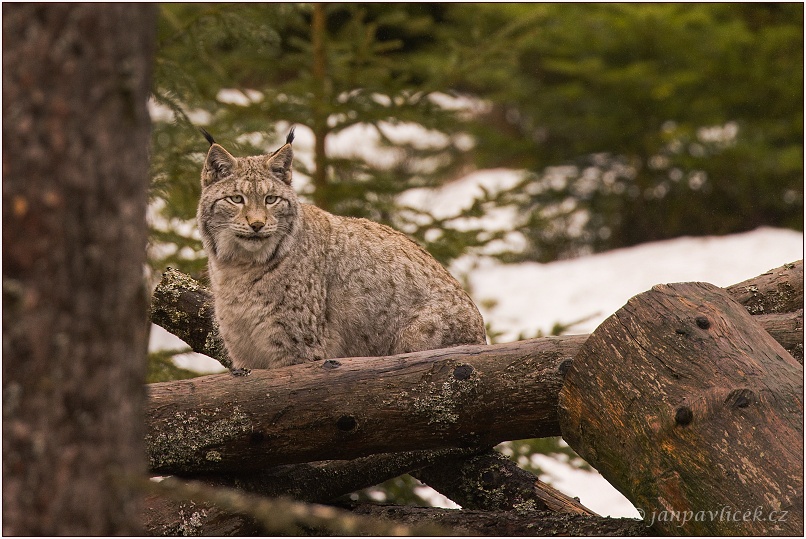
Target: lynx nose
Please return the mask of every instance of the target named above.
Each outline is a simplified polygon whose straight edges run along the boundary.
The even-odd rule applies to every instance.
[[[265,224],[265,223],[258,221],[250,223],[250,227],[252,228],[254,232],[258,232]]]

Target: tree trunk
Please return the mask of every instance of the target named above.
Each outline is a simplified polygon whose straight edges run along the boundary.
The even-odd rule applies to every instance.
[[[657,533],[669,535],[803,535],[803,368],[737,303],[723,290],[703,282],[658,286],[634,298],[596,329],[573,361],[560,394],[560,419],[565,440],[642,511]]]
[[[3,4],[3,533],[9,535],[138,535],[140,528],[139,496],[126,484],[128,478],[144,473],[142,412],[147,332],[143,273],[146,238],[145,214],[148,173],[149,116],[146,109],[156,25],[155,10],[150,5],[45,4]]]

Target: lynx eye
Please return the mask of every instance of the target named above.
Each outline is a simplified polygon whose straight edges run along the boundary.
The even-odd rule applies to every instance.
[[[227,200],[235,204],[243,204],[244,202],[244,197],[241,195],[233,195],[227,197],[226,196]]]
[[[273,195],[267,195],[265,199],[266,206],[267,205],[273,205],[279,201],[281,199],[277,196]]]

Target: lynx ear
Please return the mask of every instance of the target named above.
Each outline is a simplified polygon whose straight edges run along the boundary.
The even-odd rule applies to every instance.
[[[286,184],[290,185],[292,180],[292,174],[291,170],[293,158],[293,150],[290,143],[286,143],[284,146],[269,156],[267,158],[266,162],[272,173]]]
[[[230,175],[235,165],[235,158],[217,143],[213,143],[208,152],[201,176],[202,187],[206,187]]]

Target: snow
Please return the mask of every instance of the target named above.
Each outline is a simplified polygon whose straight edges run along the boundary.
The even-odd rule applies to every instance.
[[[572,327],[573,333],[588,333],[593,331],[602,321],[621,307],[633,296],[661,283],[703,281],[724,287],[761,274],[770,269],[803,258],[803,234],[795,231],[769,228],[760,228],[753,231],[720,237],[684,237],[544,264],[530,262],[506,265],[488,259],[476,260],[476,268],[467,269],[471,291],[486,321],[490,322],[494,330],[505,332],[499,339],[503,342],[515,340],[520,333],[534,335],[538,329],[548,334],[556,322],[567,323],[585,319]],[[468,266],[467,260],[455,264]]]
[[[534,336],[539,331],[549,333],[555,323],[578,322],[571,327],[571,333],[589,333],[636,294],[643,292],[660,283],[703,281],[724,287],[758,275],[768,270],[803,258],[803,233],[771,228],[760,228],[749,232],[719,237],[684,237],[544,264],[526,263],[505,265],[479,254],[458,258],[449,268],[458,278],[466,277],[472,295],[486,320],[498,335],[497,342],[514,341],[519,335]],[[399,196],[401,204],[431,211],[438,217],[452,216],[468,206],[486,190],[492,193],[515,185],[522,176],[520,171],[498,169],[474,172],[463,178],[437,189],[411,189]],[[546,474],[543,479],[568,495],[579,497],[584,505],[602,515],[638,517],[636,509],[598,474],[579,470],[551,457],[540,455],[534,457]],[[358,146],[356,139],[371,141],[377,138],[377,132],[357,127],[329,142],[331,150],[348,154]],[[483,225],[491,230],[504,230],[518,217],[508,207],[490,212],[467,226]],[[224,371],[217,361],[189,352],[176,361],[181,366],[206,373]],[[188,348],[182,341],[157,326],[152,326],[150,350]],[[312,136],[305,127],[299,126],[295,146],[298,157],[311,165]],[[260,95],[229,94],[218,97],[223,100],[258,100]],[[440,506],[457,507],[448,500],[433,492],[433,501]],[[278,137],[285,137],[288,125],[278,125]],[[394,154],[386,153],[382,158],[394,161]],[[461,228],[461,219],[452,224]],[[422,494],[428,487],[419,487]]]

